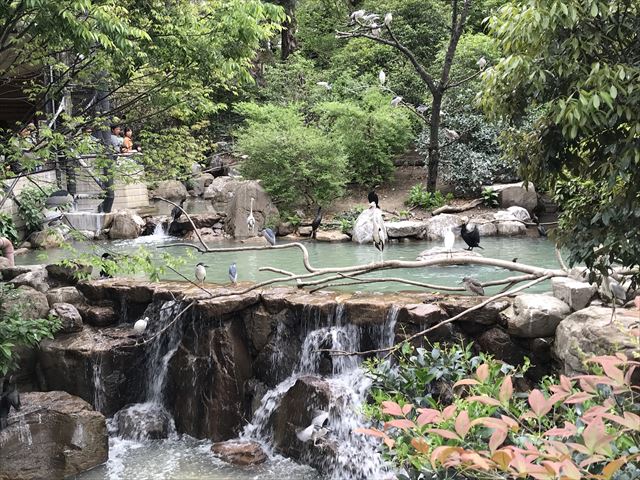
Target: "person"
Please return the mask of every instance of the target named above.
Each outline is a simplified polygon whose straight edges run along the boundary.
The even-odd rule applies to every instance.
[[[121,135],[121,127],[118,125],[111,125],[111,131],[110,142],[112,147],[118,152],[120,152],[122,148],[123,144],[123,138],[119,135]]]
[[[133,151],[132,130],[131,128],[127,127],[124,130],[124,134],[123,143],[121,149],[122,153],[130,153]]]

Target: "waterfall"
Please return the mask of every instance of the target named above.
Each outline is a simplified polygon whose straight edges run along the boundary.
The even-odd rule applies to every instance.
[[[92,364],[93,397],[93,405],[96,411],[104,412],[105,402],[105,386],[103,380],[103,373],[102,368],[103,356],[98,353]]]
[[[331,361],[331,371],[323,377],[331,389],[327,440],[337,445],[335,458],[326,459],[325,473],[329,478],[337,480],[356,480],[386,477],[388,469],[377,449],[377,443],[371,438],[351,433],[357,428],[367,426],[367,421],[361,414],[371,382],[360,367],[361,359],[357,356],[332,356]],[[270,421],[284,396],[300,377],[311,374],[318,375],[325,373],[326,367],[323,363],[326,354],[317,350],[326,349],[348,351],[356,351],[360,349],[362,327],[344,322],[344,308],[339,304],[334,314],[327,319],[328,326],[322,326],[316,317],[304,319],[313,321],[305,322],[304,336],[300,357],[293,374],[264,395],[251,423],[245,427],[241,437],[258,441],[273,451]],[[393,345],[395,324],[399,310],[395,305],[388,312],[384,322],[376,331],[377,348]],[[280,334],[275,337],[279,340],[284,336]]]
[[[152,237],[162,238],[167,236],[167,233],[164,228],[163,222],[159,221],[156,225],[153,232]]]

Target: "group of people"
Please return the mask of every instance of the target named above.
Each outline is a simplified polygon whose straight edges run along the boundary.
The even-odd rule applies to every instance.
[[[132,153],[141,151],[140,146],[133,143],[133,132],[131,128],[127,127],[122,127],[119,125],[111,125],[111,131],[110,142],[113,148],[119,153]]]

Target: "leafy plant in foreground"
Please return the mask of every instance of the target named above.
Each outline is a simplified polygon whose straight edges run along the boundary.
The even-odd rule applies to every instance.
[[[0,237],[5,237],[9,239],[13,243],[17,242],[18,238],[18,232],[12,217],[9,213],[0,212]]]
[[[23,189],[18,198],[19,215],[24,221],[29,232],[38,231],[41,227],[44,216],[43,211],[45,208],[45,202],[48,196],[54,189],[50,187],[41,188],[32,187]]]
[[[482,196],[483,204],[488,207],[492,208],[496,208],[499,206],[498,193],[494,190],[486,186],[482,191]]]

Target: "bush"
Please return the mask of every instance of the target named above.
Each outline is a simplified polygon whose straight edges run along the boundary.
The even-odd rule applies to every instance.
[[[487,187],[482,190],[482,197],[483,205],[492,208],[497,208],[499,205],[499,196],[498,192],[488,187]]]
[[[432,193],[427,191],[425,186],[421,184],[417,184],[410,189],[408,197],[405,204],[411,207],[418,207],[429,210],[441,207],[447,202],[453,200],[453,195],[449,193],[445,195],[438,191]]]
[[[12,243],[16,243],[18,240],[18,232],[13,219],[10,214],[6,213],[0,212],[0,237],[5,237],[9,239]]]
[[[237,132],[237,149],[250,157],[241,165],[241,171],[246,177],[261,180],[264,187],[278,204],[286,208],[291,208],[301,204],[325,204],[342,195],[347,178],[346,171],[346,156],[341,145],[336,143],[319,129],[305,125],[303,117],[294,106],[284,107],[267,104],[259,106],[254,104],[245,103],[238,106],[237,111],[246,116],[246,126]]]
[[[53,191],[52,187],[39,188],[33,187],[23,189],[18,197],[18,201],[19,215],[24,221],[29,232],[40,230],[44,217],[43,212],[46,207],[45,201]]]

